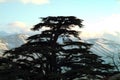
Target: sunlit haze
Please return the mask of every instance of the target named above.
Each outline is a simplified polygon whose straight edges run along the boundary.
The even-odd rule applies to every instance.
[[[85,37],[99,37],[104,35],[104,37],[111,34],[113,36],[117,36],[119,40],[120,38],[120,27],[119,29],[120,23],[120,0],[0,0],[0,31],[3,31],[11,33],[23,33],[30,32],[30,28],[31,28],[40,21],[39,19],[40,17],[55,16],[75,16],[79,18],[84,20],[83,22],[84,28],[80,29],[82,30],[82,35]]]

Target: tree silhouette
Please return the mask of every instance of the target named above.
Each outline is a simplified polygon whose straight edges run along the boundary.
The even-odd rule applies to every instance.
[[[4,55],[7,59],[9,62],[10,67],[14,70],[15,68],[16,73],[15,73],[17,77],[15,78],[26,80],[69,80],[80,79],[80,80],[84,77],[86,77],[86,80],[91,79],[89,78],[94,79],[99,78],[103,76],[108,73],[111,68],[113,67],[108,64],[104,64],[104,62],[101,58],[101,57],[94,54],[90,51],[90,46],[91,48],[92,44],[86,43],[80,39],[79,34],[79,32],[73,29],[73,28],[77,26],[80,28],[83,28],[82,21],[84,21],[73,16],[59,16],[55,17],[53,16],[49,16],[47,17],[43,17],[41,18],[41,22],[35,25],[32,29],[33,31],[42,30],[40,33],[29,37],[27,40],[28,40],[28,42],[19,47],[9,50],[4,53]]]

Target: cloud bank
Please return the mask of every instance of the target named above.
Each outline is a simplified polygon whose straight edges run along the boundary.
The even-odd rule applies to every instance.
[[[101,38],[101,37],[112,40],[117,41],[119,41],[120,43],[120,14],[115,14],[105,17],[102,18],[95,22],[91,23],[87,23],[83,24],[85,25],[85,27],[82,32],[81,36],[84,38]]]
[[[98,32],[102,32],[100,31],[105,32],[109,32],[118,31],[120,28],[119,29],[120,25],[120,14],[113,14],[113,15],[106,17],[103,18],[99,20],[99,21],[92,24],[87,24],[88,27],[90,25],[89,29],[90,27],[91,29],[89,30],[92,30],[93,32],[93,30]]]
[[[6,0],[0,0],[0,3],[6,2]]]
[[[39,4],[37,5],[41,4],[45,4],[49,3],[49,0],[20,0],[21,2],[26,4],[28,3]]]
[[[10,32],[15,33],[28,33],[30,30],[26,24],[22,22],[18,21],[14,21],[16,22],[12,22],[7,25],[8,29],[10,29]]]
[[[0,3],[11,2],[20,2],[26,4],[30,4],[28,3],[33,4],[41,5],[44,4],[48,4],[49,2],[49,0],[0,0]]]

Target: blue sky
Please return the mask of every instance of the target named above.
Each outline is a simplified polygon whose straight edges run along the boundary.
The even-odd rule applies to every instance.
[[[40,17],[53,16],[75,16],[79,18],[84,20],[83,24],[85,25],[83,30],[84,34],[84,35],[88,35],[91,36],[100,34],[106,32],[113,34],[117,34],[114,32],[120,32],[119,28],[120,22],[120,0],[0,0],[0,31],[5,31],[13,33],[16,32],[28,32],[30,29],[31,28],[40,21],[39,18]]]

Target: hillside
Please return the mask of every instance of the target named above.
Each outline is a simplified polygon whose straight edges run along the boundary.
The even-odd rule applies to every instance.
[[[96,38],[94,39],[88,39],[87,42],[90,43],[94,44],[91,49],[92,52],[101,56],[102,56],[103,60],[105,60],[106,63],[109,63],[117,66],[115,67],[119,67],[119,71],[120,69],[120,64],[119,66],[120,62],[120,44],[114,41],[112,41],[107,39],[101,38]]]
[[[26,39],[28,36],[29,35],[19,34],[13,34],[15,35],[11,35],[1,36],[0,39],[0,54],[1,54],[6,50],[12,49],[13,48],[18,47],[23,44],[26,43]]]

